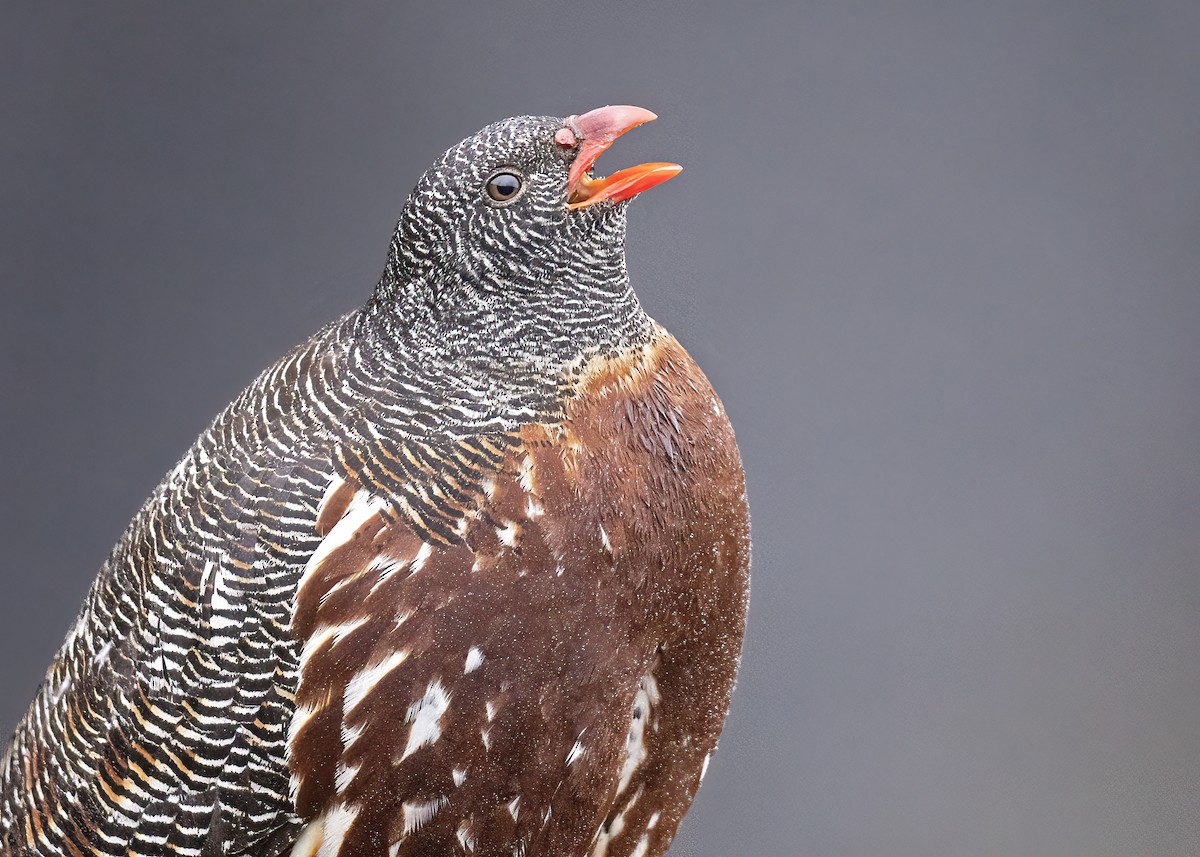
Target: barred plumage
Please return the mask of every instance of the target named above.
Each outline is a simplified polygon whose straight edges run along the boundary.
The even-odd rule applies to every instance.
[[[581,155],[574,138],[608,141],[650,114],[605,108],[567,120],[528,117],[497,123],[450,150],[422,179],[404,208],[383,277],[368,305],[328,326],[267,370],[222,412],[157,488],[108,558],[3,760],[0,784],[0,847],[10,855],[399,855],[428,853],[653,856],[664,852],[714,748],[736,667],[745,608],[748,538],[741,466],[724,411],[694,362],[639,308],[624,270],[624,198],[595,179],[571,180],[567,170]],[[494,207],[480,196],[481,183],[499,167],[521,172],[525,183],[519,203]]]

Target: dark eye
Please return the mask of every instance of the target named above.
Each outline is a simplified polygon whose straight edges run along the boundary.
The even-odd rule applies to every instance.
[[[515,198],[522,188],[524,180],[517,174],[505,171],[494,174],[486,183],[486,190],[490,198],[498,202],[507,202]]]

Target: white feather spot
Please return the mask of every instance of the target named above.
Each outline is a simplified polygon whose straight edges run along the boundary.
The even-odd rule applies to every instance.
[[[592,849],[589,853],[589,857],[606,857],[609,843],[612,839],[618,837],[624,828],[624,812],[619,812],[611,820],[598,829],[593,840],[594,843]]]
[[[408,835],[418,830],[434,817],[443,805],[447,802],[447,798],[441,796],[428,801],[402,803],[403,821],[403,835]]]
[[[340,475],[335,473],[330,476],[328,484],[318,505],[318,515],[323,511],[339,488],[345,483]]]
[[[566,758],[566,764],[569,766],[579,759],[584,755],[584,748],[581,740],[577,740],[572,747]]]
[[[322,817],[322,839],[318,857],[337,857],[346,833],[360,811],[356,805],[337,804],[326,812]]]
[[[653,708],[660,700],[657,684],[652,674],[648,673],[641,680],[632,706],[630,726],[627,736],[626,753],[622,768],[616,793],[619,794],[627,788],[635,771],[648,756],[646,727],[651,718]]]
[[[517,523],[509,521],[502,527],[496,528],[497,536],[502,543],[510,547],[516,547],[519,530]]]
[[[486,750],[490,749],[490,736],[489,731],[486,727],[480,730],[481,741]]]
[[[320,846],[323,824],[321,818],[306,824],[294,844],[290,853],[290,857],[311,857]]]
[[[703,761],[700,776],[700,782],[702,783],[705,776],[707,772],[712,754],[710,753],[706,754]]]
[[[605,551],[611,555],[614,552],[607,532],[603,525],[599,525],[599,529],[602,545]]]
[[[437,741],[441,737],[440,718],[449,707],[450,697],[438,680],[428,685],[425,695],[409,707],[405,721],[411,725],[405,749],[401,757],[401,761],[422,747]]]
[[[467,819],[462,822],[456,832],[456,837],[460,845],[465,852],[474,852],[476,845],[476,841],[471,831],[472,823],[470,816]]]
[[[387,501],[382,498],[372,495],[364,490],[359,490],[351,501],[344,516],[340,519],[320,543],[306,564],[300,580],[300,587],[332,552],[350,541],[357,530],[371,518],[386,507]]]
[[[508,812],[515,822],[518,818],[521,799],[519,795],[511,800],[507,805]]]
[[[523,490],[529,493],[534,493],[533,474],[533,462],[531,456],[527,455],[523,457],[518,469],[518,478]]]
[[[643,834],[634,850],[629,857],[643,857],[647,853],[649,844],[648,839],[648,834]]]
[[[483,490],[486,497],[491,498],[494,496],[495,490],[495,480],[489,477],[483,479],[481,483],[482,490]]]
[[[484,656],[480,648],[473,646],[469,648],[465,661],[464,670],[464,674],[468,674],[477,669],[484,662]]]
[[[332,626],[333,638],[334,644],[338,643],[367,622],[367,616],[353,621],[347,622]]]
[[[493,721],[495,716],[496,710],[494,703],[488,700],[485,704],[485,712],[486,718],[489,723]]]
[[[653,829],[657,824],[660,818],[660,812],[654,812],[651,816],[649,820],[647,825],[647,829]]]
[[[340,727],[340,736],[342,741],[343,747],[348,748],[357,741],[365,729],[365,724],[361,724],[350,726],[343,722]]]
[[[421,570],[432,553],[432,547],[429,543],[423,542],[410,566],[410,572],[415,573]]]
[[[366,617],[353,621],[336,625],[323,625],[318,627],[306,641],[301,653],[300,663],[302,672],[307,665],[309,660],[327,643],[331,641],[335,644],[366,623]]]
[[[110,640],[102,646],[92,658],[92,664],[99,665],[105,662],[108,658],[113,648],[113,644]]]
[[[652,707],[658,705],[661,701],[661,695],[657,685],[657,681],[653,673],[647,673],[642,680],[642,685],[645,689],[649,701]]]
[[[288,741],[289,745],[293,744],[298,734],[311,717],[323,708],[319,707],[315,708],[305,705],[301,705],[296,708],[290,721]]]
[[[408,650],[399,650],[388,655],[383,661],[364,668],[358,672],[347,682],[344,692],[344,702],[343,709],[346,714],[350,713],[378,683],[381,679],[405,661],[409,655]]]
[[[352,781],[360,769],[360,766],[348,766],[339,761],[336,766],[335,781],[335,786],[338,793],[343,792]]]
[[[544,510],[543,506],[536,502],[532,496],[527,498],[526,507],[526,514],[530,519],[534,519],[540,517],[544,514]]]
[[[451,771],[454,784],[457,787],[461,787],[467,778],[467,772],[465,769],[455,768]]]
[[[223,566],[218,566],[212,576],[212,589],[210,599],[212,611],[209,620],[211,627],[215,629],[226,629],[240,624],[240,618],[237,614],[241,612],[226,596],[225,592],[228,588],[228,573]],[[212,563],[206,564],[206,572]]]
[[[376,575],[376,581],[372,586],[369,594],[374,594],[395,572],[401,565],[405,564],[403,559],[381,554],[372,561],[368,570]]]

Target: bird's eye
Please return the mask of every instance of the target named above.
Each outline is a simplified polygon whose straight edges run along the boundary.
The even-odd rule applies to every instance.
[[[491,176],[486,183],[486,192],[493,201],[504,203],[512,201],[520,192],[524,183],[522,177],[515,173],[507,171],[501,171]]]

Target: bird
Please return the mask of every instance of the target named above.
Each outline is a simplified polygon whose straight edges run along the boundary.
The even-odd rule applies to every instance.
[[[657,117],[638,106],[611,105],[567,117],[521,116],[489,125],[446,151],[420,178],[402,207],[380,279],[362,307],[327,325],[268,368],[219,414],[151,494],[107,558],[0,763],[0,855],[248,855],[252,857],[654,857],[665,853],[704,775],[727,713],[741,654],[749,592],[750,532],[744,473],[728,415],[709,381],[681,344],[641,308],[626,266],[627,208],[634,197],[680,173],[677,163],[647,163],[599,176],[593,165],[620,135]]]

